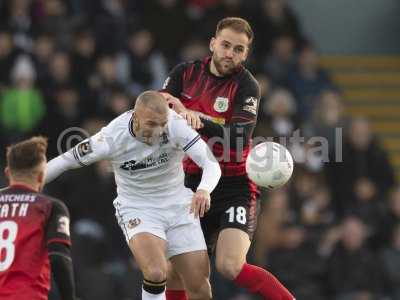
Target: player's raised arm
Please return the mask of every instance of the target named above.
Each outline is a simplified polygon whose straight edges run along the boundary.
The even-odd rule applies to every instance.
[[[109,154],[111,148],[110,141],[105,137],[103,132],[102,131],[89,138],[83,141],[70,150],[49,161],[47,167],[46,183],[50,182],[67,170],[74,169],[89,165],[93,163],[107,158]]]
[[[250,75],[244,79],[240,86],[234,101],[234,106],[232,118],[230,124],[222,125],[215,123],[209,119],[201,118],[203,126],[199,131],[202,135],[209,137],[220,137],[229,140],[231,148],[236,149],[239,141],[241,146],[247,146],[250,140],[256,124],[257,119],[257,115],[260,97],[260,90],[257,81]]]

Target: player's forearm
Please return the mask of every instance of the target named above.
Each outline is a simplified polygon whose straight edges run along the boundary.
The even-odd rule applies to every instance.
[[[211,193],[217,185],[221,176],[221,170],[219,164],[212,153],[208,146],[203,140],[200,140],[194,145],[186,152],[191,159],[203,170],[202,175],[201,181],[197,189],[207,191]]]
[[[210,193],[214,190],[218,183],[221,176],[221,170],[218,162],[212,162],[208,161],[202,168],[203,172],[202,173],[202,177],[198,187],[197,186],[197,190],[205,190],[209,192]]]
[[[227,139],[231,148],[236,149],[240,146],[244,147],[248,145],[250,141],[251,135],[254,129],[255,122],[237,123],[230,124],[225,126],[218,124],[210,120],[204,118],[200,118],[205,126],[197,131],[201,134],[208,137],[219,137],[222,139]]]
[[[64,172],[68,170],[78,168],[82,166],[75,160],[75,159],[71,151],[69,151],[51,160],[47,163],[47,168],[46,183],[48,183],[52,181]]]
[[[70,250],[65,246],[61,244],[57,245],[56,244],[49,248],[49,253],[51,268],[53,275],[61,296],[62,300],[75,300],[76,298],[75,284],[74,280],[72,260],[70,254]]]

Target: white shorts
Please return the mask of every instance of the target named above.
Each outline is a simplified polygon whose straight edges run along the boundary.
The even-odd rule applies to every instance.
[[[150,233],[166,241],[167,245],[166,256],[168,259],[176,255],[201,250],[207,249],[199,218],[195,219],[193,214],[189,214],[191,204],[172,206],[167,209],[144,208],[134,207],[134,201],[130,201],[132,205],[127,206],[127,202],[117,198],[114,202],[114,206],[116,210],[116,217],[129,246],[129,242],[137,233]],[[189,193],[184,193],[186,197],[191,196]]]

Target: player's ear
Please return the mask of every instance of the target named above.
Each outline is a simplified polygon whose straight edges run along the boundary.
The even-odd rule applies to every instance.
[[[45,179],[45,172],[44,170],[40,170],[38,173],[37,178],[37,180],[40,184],[41,185],[44,183]]]
[[[4,170],[5,177],[8,179],[10,179],[10,171],[9,167],[6,167]]]
[[[214,50],[215,41],[216,41],[215,37],[212,37],[210,41],[209,48],[212,53]]]

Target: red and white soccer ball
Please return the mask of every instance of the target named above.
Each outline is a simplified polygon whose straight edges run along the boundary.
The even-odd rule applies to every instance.
[[[275,189],[281,187],[288,182],[292,175],[294,166],[293,163],[293,159],[289,151],[283,146],[277,143],[271,142],[264,142],[255,146],[250,152],[246,162],[246,170],[249,178],[259,186],[269,189]]]

